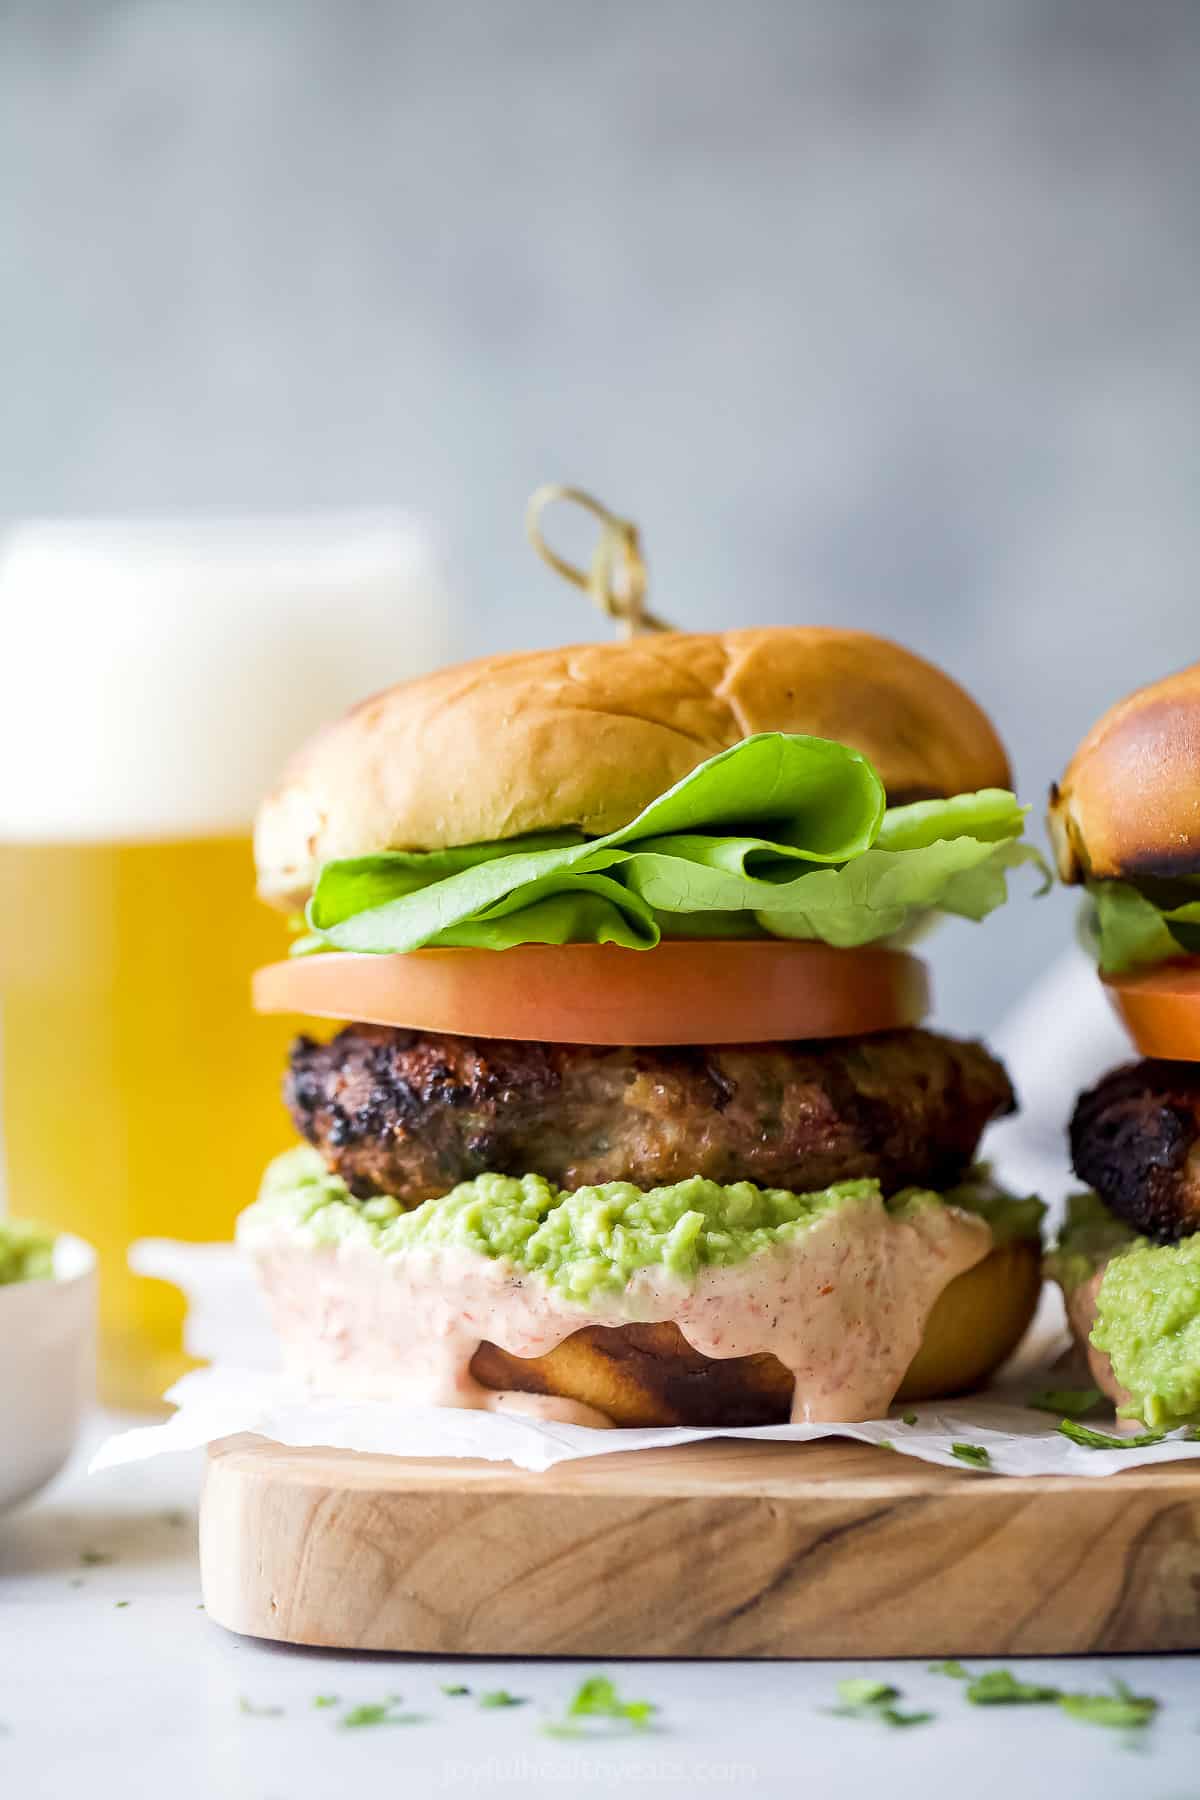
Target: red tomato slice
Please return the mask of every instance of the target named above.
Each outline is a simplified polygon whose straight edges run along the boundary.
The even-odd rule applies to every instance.
[[[1102,977],[1112,1004],[1139,1052],[1147,1057],[1200,1062],[1200,958],[1186,961],[1173,962],[1130,974]]]
[[[930,999],[926,965],[907,953],[881,948],[842,950],[804,941],[668,941],[647,952],[607,945],[523,946],[507,950],[435,949],[392,955],[321,953],[266,966],[253,976],[253,1003],[259,1012],[283,1012],[471,1036],[596,1045],[717,1044],[849,1036],[914,1025],[928,1014]]]

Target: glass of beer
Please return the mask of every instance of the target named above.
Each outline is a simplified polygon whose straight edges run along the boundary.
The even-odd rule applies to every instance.
[[[181,1348],[182,1295],[128,1270],[127,1249],[139,1236],[227,1240],[269,1157],[291,1138],[278,1089],[292,1022],[258,1018],[248,1008],[250,970],[287,953],[287,922],[255,900],[250,828],[255,807],[292,750],[321,723],[369,692],[447,659],[448,604],[427,535],[404,515],[344,515],[200,525],[51,522],[18,527],[0,547],[0,609],[6,629],[0,681],[0,1106],[7,1209],[89,1238],[101,1252],[101,1393],[113,1405],[149,1406],[187,1364]]]

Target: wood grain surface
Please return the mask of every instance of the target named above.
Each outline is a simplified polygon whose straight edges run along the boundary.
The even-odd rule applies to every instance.
[[[207,1613],[228,1629],[290,1643],[385,1651],[484,1655],[769,1657],[934,1656],[1200,1649],[1200,1462],[1134,1469],[1106,1479],[1002,1478],[948,1470],[850,1442],[787,1444],[708,1441],[653,1453],[611,1454],[531,1475],[506,1464],[406,1459],[286,1447],[241,1435],[211,1446],[201,1514],[202,1572]]]

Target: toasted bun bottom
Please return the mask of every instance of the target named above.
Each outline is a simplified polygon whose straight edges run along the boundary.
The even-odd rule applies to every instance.
[[[712,1360],[692,1349],[674,1323],[590,1328],[577,1331],[545,1356],[521,1359],[488,1342],[479,1346],[470,1371],[484,1387],[568,1398],[607,1414],[617,1426],[748,1426],[787,1422],[790,1410],[793,1380],[781,1363],[769,1354]],[[902,1401],[954,1395],[978,1387],[1014,1350],[1033,1316],[1041,1284],[1040,1246],[1024,1240],[997,1247],[981,1262],[953,1280],[935,1303],[922,1345],[896,1397]]]

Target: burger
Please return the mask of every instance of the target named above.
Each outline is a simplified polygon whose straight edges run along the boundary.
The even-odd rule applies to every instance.
[[[284,1096],[303,1144],[277,1159],[239,1226],[281,1337],[287,1369],[317,1392],[484,1408],[605,1426],[734,1426],[879,1417],[892,1403],[974,1388],[1011,1352],[1028,1324],[1040,1286],[1039,1201],[1003,1194],[975,1158],[986,1125],[1015,1106],[1007,1074],[982,1045],[923,1030],[929,983],[910,943],[939,914],[982,920],[1005,900],[1008,873],[1032,859],[1003,748],[983,711],[942,671],[889,641],[844,629],[780,628],[663,636],[484,658],[397,686],[368,700],[301,750],[261,809],[255,833],[260,894],[298,921],[292,956],[256,974],[257,1007],[336,1023],[293,1043]]]
[[[1097,1386],[1116,1403],[1119,1414],[1161,1429],[1200,1418],[1200,959],[1200,663],[1129,695],[1111,709],[1087,735],[1051,796],[1049,823],[1060,875],[1085,887],[1083,928],[1110,998],[1140,1054],[1079,1097],[1070,1125],[1071,1163],[1087,1190],[1070,1201],[1065,1227],[1047,1265],[1063,1288],[1073,1332],[1087,1354]]]

